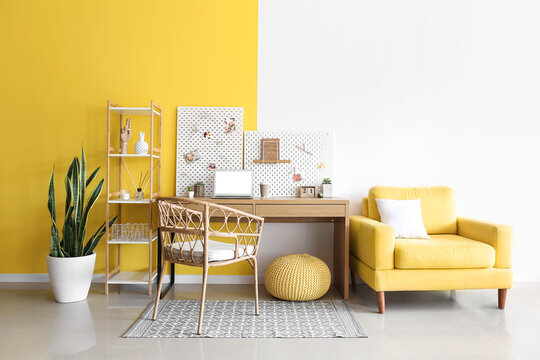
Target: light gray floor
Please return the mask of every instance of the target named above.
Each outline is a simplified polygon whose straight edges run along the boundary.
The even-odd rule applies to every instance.
[[[103,295],[103,285],[95,283],[87,301],[71,304],[55,304],[49,284],[0,284],[0,359],[196,359],[332,359],[540,359],[540,283],[518,283],[509,293],[506,311],[496,309],[497,290],[482,290],[426,292],[399,292],[387,294],[387,314],[376,314],[375,293],[363,284],[352,288],[350,304],[369,335],[369,339],[122,339],[122,335],[136,319],[150,300],[143,287],[122,287],[120,292],[114,290],[108,297]],[[251,299],[252,285],[209,285],[207,299]],[[175,291],[168,294],[166,298],[199,299],[200,285],[177,285]],[[262,286],[261,299],[271,299]],[[339,298],[333,289],[325,298]]]

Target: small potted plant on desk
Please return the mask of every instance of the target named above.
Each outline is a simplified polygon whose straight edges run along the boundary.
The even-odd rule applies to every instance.
[[[65,180],[66,193],[65,214],[62,232],[60,232],[56,222],[56,215],[54,181],[54,169],[49,181],[48,208],[52,221],[50,243],[50,252],[47,258],[48,273],[56,301],[62,303],[81,301],[86,299],[92,279],[96,256],[94,250],[105,233],[106,229],[105,221],[85,243],[88,216],[91,209],[100,195],[103,187],[104,180],[102,179],[91,192],[85,206],[85,192],[97,174],[99,167],[87,177],[86,172],[86,161],[83,149],[81,155],[81,162],[76,156],[72,161],[67,173]],[[113,224],[117,217],[115,216],[109,223],[109,227]]]
[[[205,193],[205,186],[204,182],[201,181],[197,181],[194,186],[194,196],[197,197],[204,197]]]
[[[324,178],[323,181],[322,185],[322,189],[323,197],[326,198],[330,198],[333,196],[332,187],[332,182],[330,178]]]
[[[194,191],[193,186],[187,186],[188,197],[191,198],[195,197],[194,196]]]

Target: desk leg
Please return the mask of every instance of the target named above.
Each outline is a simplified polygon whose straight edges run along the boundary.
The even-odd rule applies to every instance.
[[[171,262],[170,265],[170,282],[166,289],[160,294],[160,298],[162,298],[174,287],[175,279],[175,264]],[[171,244],[174,240],[174,233],[172,233],[171,236]],[[165,260],[163,263],[163,266],[167,265],[166,264]],[[161,254],[161,251],[158,253]]]
[[[349,299],[349,221],[348,216],[345,218],[336,219],[334,226],[334,284],[345,300]]]

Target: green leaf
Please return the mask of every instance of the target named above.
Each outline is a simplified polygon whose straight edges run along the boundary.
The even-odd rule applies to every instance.
[[[67,214],[69,207],[71,204],[72,200],[72,196],[71,179],[74,166],[74,161],[72,161],[68,170],[65,178],[66,196],[65,210],[65,214]]]
[[[84,253],[84,255],[90,255],[98,244],[100,240],[106,232],[105,223],[104,223],[92,237],[91,240],[93,241],[89,242],[90,246],[89,247]],[[118,216],[115,216],[109,223],[109,228],[111,227],[116,220]]]
[[[104,180],[102,179],[94,189],[90,195],[86,206],[83,213],[79,227],[80,230],[78,235],[78,239],[81,245],[83,243],[86,233],[87,220],[89,212],[99,197],[102,191]]]
[[[78,233],[78,228],[80,221],[79,222],[80,216],[79,212],[80,206],[80,191],[79,162],[78,158],[75,157],[73,161],[74,161],[74,166],[72,176],[72,182],[73,204],[74,209],[73,213],[74,221],[75,221],[74,228],[75,233]]]
[[[70,206],[64,220],[63,233],[63,243],[62,245],[64,249],[69,255],[71,257],[76,256],[73,251],[74,247],[74,242],[73,225],[74,223],[72,215],[73,213],[73,206]]]
[[[80,240],[82,229],[85,228],[80,226],[81,219],[84,206],[85,197],[86,181],[86,159],[84,150],[81,146],[81,155],[80,178],[79,182],[80,186],[80,198],[78,215],[79,215],[76,219],[78,222],[78,231],[77,235]]]
[[[54,185],[54,167],[51,175],[49,183],[48,200],[48,209],[51,216],[52,222],[55,223],[56,221],[55,197]]]
[[[88,178],[86,181],[86,187],[88,187],[97,174],[100,168],[99,166]]]
[[[62,251],[59,240],[58,232],[57,228],[55,224],[54,224],[52,225],[51,226],[51,235],[50,252],[50,256],[55,257],[64,257],[64,253]]]

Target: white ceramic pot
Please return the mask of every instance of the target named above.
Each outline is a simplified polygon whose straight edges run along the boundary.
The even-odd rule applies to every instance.
[[[194,191],[188,191],[188,196],[189,198],[193,198],[194,196]]]
[[[323,197],[326,198],[330,198],[333,196],[332,185],[333,184],[322,184],[322,189]]]
[[[88,256],[64,258],[47,256],[47,264],[49,276],[55,298],[57,302],[64,303],[75,302],[85,300],[88,294],[95,266],[96,254],[94,253]]]

